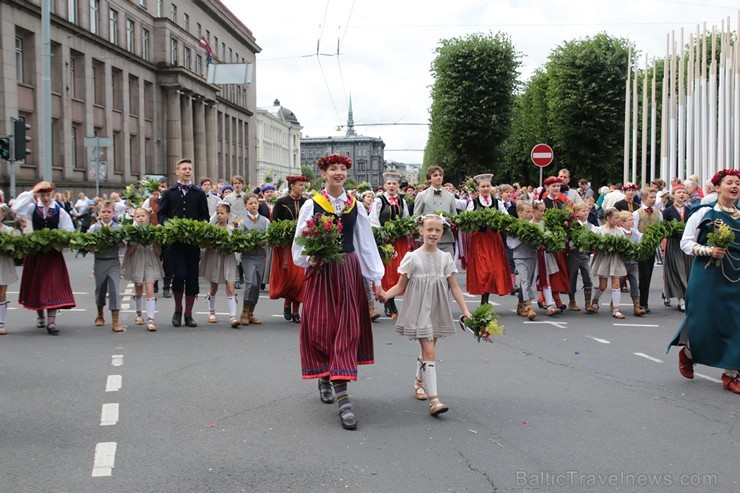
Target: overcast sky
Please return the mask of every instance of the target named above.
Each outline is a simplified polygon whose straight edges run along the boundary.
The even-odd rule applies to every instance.
[[[645,55],[663,57],[667,33],[685,28],[685,39],[703,21],[710,28],[729,16],[734,29],[737,22],[737,0],[435,0],[274,0],[266,1],[222,0],[233,13],[251,29],[262,51],[257,57],[256,78],[258,107],[270,107],[275,99],[294,112],[302,125],[304,136],[342,135],[346,129],[336,127],[346,123],[349,97],[351,92],[356,130],[359,134],[383,138],[386,145],[385,158],[408,163],[421,163],[428,130],[426,125],[364,126],[360,124],[428,123],[431,78],[430,69],[439,40],[479,32],[507,32],[522,57],[521,81],[525,81],[535,68],[543,66],[551,50],[564,41],[590,36],[602,31],[633,40]]]

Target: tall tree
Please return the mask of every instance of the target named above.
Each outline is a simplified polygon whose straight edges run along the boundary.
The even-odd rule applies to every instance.
[[[451,179],[460,181],[466,176],[485,171],[493,171],[501,162],[503,154],[503,143],[508,136],[521,56],[515,50],[510,38],[504,33],[490,34],[472,34],[464,37],[442,40],[436,50],[437,55],[430,68],[435,81],[432,88],[432,100],[429,135],[424,158],[424,169],[433,164],[441,165]]]

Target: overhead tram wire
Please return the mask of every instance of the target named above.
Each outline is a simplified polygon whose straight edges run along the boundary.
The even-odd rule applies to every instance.
[[[348,104],[348,99],[347,92],[343,76],[343,73],[340,60],[340,50],[347,32],[355,4],[355,0],[353,2],[350,9],[342,36],[337,38],[337,47],[336,58],[340,77],[340,81],[342,86],[343,94],[346,104]],[[341,26],[339,28],[341,31]]]

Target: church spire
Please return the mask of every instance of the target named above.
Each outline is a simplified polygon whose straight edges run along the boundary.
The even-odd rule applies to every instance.
[[[352,102],[351,95],[350,93],[349,100],[348,116],[347,125],[346,136],[351,136],[356,135],[354,128],[354,121],[353,117]]]

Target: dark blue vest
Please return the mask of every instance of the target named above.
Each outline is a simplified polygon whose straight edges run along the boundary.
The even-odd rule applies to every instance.
[[[38,206],[36,204],[32,218],[33,231],[44,229],[58,229],[60,218],[60,207],[49,208],[45,206],[44,207],[46,214],[51,213],[51,215],[44,215],[41,212]]]
[[[399,194],[398,199],[398,206],[392,206],[385,195],[380,195],[381,203],[381,207],[379,213],[379,221],[382,226],[387,222],[395,219],[401,217],[404,200]]]

